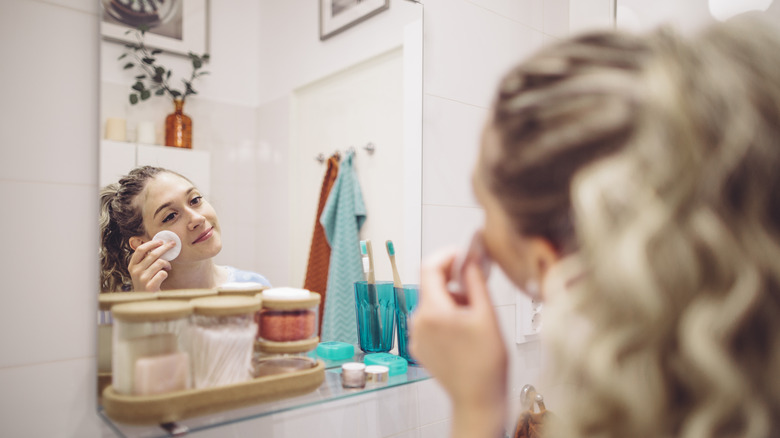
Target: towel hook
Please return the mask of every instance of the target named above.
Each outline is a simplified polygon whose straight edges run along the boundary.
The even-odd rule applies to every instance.
[[[372,142],[370,142],[361,147],[370,155],[373,155],[376,150],[376,145]],[[322,153],[320,153],[313,158],[321,164],[323,164],[327,160],[326,156]],[[357,149],[353,146],[348,148],[345,152],[347,153],[351,152],[355,153]],[[340,153],[337,149],[334,153],[335,155],[340,156]]]

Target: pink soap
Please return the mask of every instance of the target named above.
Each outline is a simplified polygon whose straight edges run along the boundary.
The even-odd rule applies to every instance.
[[[135,368],[133,395],[152,395],[188,389],[190,379],[189,358],[188,354],[184,352],[175,353],[141,358],[136,361]]]

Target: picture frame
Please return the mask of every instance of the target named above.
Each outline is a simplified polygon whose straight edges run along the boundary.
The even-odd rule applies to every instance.
[[[390,0],[320,0],[320,40],[324,40],[336,35],[381,12],[388,9]]]
[[[160,10],[150,11],[148,15],[159,12],[155,18],[147,18],[137,11],[127,8],[128,4],[137,0],[100,0],[101,6],[101,34],[104,39],[121,43],[136,43],[132,34],[127,34],[128,30],[136,29],[140,24],[146,24],[150,26],[145,35],[145,43],[148,47],[160,49],[170,53],[185,55],[190,52],[200,55],[208,52],[208,0],[166,0],[165,2],[145,1],[145,5],[160,5]]]

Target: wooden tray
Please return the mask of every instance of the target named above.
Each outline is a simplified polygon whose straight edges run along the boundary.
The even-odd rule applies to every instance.
[[[110,385],[103,392],[102,402],[106,415],[118,422],[141,425],[156,424],[179,421],[186,418],[214,413],[305,394],[316,390],[324,380],[325,365],[323,361],[318,360],[316,366],[310,369],[283,374],[260,377],[243,383],[203,389],[196,389],[149,396],[129,396],[116,393]]]

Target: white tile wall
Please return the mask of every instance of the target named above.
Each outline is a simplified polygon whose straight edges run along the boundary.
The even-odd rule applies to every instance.
[[[424,121],[423,180],[423,204],[454,206],[473,207],[478,206],[472,192],[471,177],[478,154],[483,125],[488,114],[486,109],[427,94],[424,101],[425,115]],[[440,160],[432,159],[437,156]]]
[[[534,29],[541,30],[541,24],[543,21],[543,13],[545,0],[471,0],[471,2],[477,5],[518,22]]]
[[[508,18],[464,0],[426,0],[425,5],[425,93],[487,108],[492,100],[496,84],[511,66],[540,47],[542,39],[541,33]]]
[[[4,106],[14,109],[0,118],[0,172],[4,179],[80,184],[93,184],[97,175],[97,160],[95,138],[97,131],[93,123],[85,125],[83,120],[97,121],[97,42],[95,36],[97,21],[95,16],[78,10],[31,1],[8,0],[3,2],[0,17],[0,59],[4,59],[1,71],[0,92]]]
[[[0,196],[3,201],[3,211],[17,213],[1,215],[0,223],[3,231],[3,295],[5,303],[0,309],[0,332],[4,334],[1,345],[0,368],[82,357],[95,356],[95,295],[98,289],[97,250],[97,221],[95,216],[85,217],[79,212],[97,212],[96,186],[5,181],[0,180]]]
[[[4,437],[75,437],[112,436],[95,413],[94,295],[96,288],[97,141],[100,129],[98,110],[98,23],[96,3],[86,0],[4,0],[0,6],[0,58],[4,59],[0,89],[0,195],[4,201],[0,227],[4,232],[0,270],[6,304],[0,307],[0,389],[0,419]],[[451,157],[474,154],[476,132],[489,104],[495,83],[508,67],[540,45],[544,35],[561,36],[569,3],[563,0],[540,0],[515,3],[499,0],[425,0],[425,117],[443,125],[462,126],[457,137],[445,129],[425,132],[425,173],[448,175],[447,169],[457,168],[465,178],[466,158],[454,164]],[[301,410],[195,434],[200,437],[299,436],[317,431],[319,436],[360,437],[445,437],[450,431],[450,407],[446,395],[434,381],[428,381],[386,393],[388,398],[369,397]],[[468,184],[453,185],[452,194],[443,193],[429,180],[423,183],[427,196],[423,212],[424,254],[449,243],[466,244],[469,231],[481,223],[481,212],[473,206]],[[231,145],[240,158],[253,134],[249,128],[257,122],[240,110],[227,116],[201,116],[227,137],[216,145]],[[490,281],[504,331],[512,332],[511,287],[498,276]],[[535,381],[540,366],[533,345],[525,344],[518,349],[515,381]],[[247,102],[236,89],[226,99]],[[239,228],[245,219],[229,219]],[[453,206],[433,205],[438,199]],[[393,412],[386,420],[379,419],[387,411]]]
[[[561,38],[567,36],[569,32],[569,14],[570,0],[545,0],[544,7],[544,18],[543,27],[544,33],[552,36]]]

